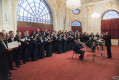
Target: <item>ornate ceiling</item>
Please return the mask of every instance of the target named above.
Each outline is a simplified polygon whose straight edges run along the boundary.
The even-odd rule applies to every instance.
[[[81,0],[82,4],[93,2],[105,1],[108,1],[106,0]],[[67,1],[65,0],[56,0],[59,1]]]
[[[82,4],[93,2],[105,1],[107,0],[82,0]]]

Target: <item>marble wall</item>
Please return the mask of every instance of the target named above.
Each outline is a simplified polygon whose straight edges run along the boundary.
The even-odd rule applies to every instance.
[[[111,10],[115,10],[119,12],[119,0],[103,0],[95,1],[97,0],[93,1],[95,0],[89,0],[91,1],[87,1],[89,2],[87,3],[82,4],[82,7],[80,9],[81,13],[77,15],[73,14],[71,10],[70,13],[70,19],[69,23],[72,23],[72,21],[77,20],[79,20],[82,24],[82,28],[83,32],[86,32],[91,33],[92,32],[97,33],[97,32],[101,33],[101,21],[102,15],[103,15],[105,11]],[[95,13],[93,12],[96,12],[100,14],[100,17],[96,19],[92,18],[91,15],[91,14]],[[70,24],[68,27],[71,28]]]
[[[14,7],[15,3],[16,5],[15,0],[0,0],[0,5],[1,3],[0,8],[0,30],[4,30],[3,29],[7,31],[11,30],[16,31],[17,28],[16,24],[17,20],[16,22],[16,18],[15,5]]]
[[[79,8],[81,12],[79,13],[81,14],[76,15],[71,12],[73,11],[67,8],[66,7],[65,0],[45,0],[49,6],[52,12],[53,20],[53,26],[54,30],[58,31],[59,30],[71,30],[71,27],[72,21],[77,20],[81,22],[82,24],[82,28],[83,32],[89,32],[87,33],[94,32],[94,33],[99,32],[100,34],[101,30],[101,17],[100,15],[100,18],[96,19],[91,18],[91,14],[95,12],[99,13],[101,15],[106,11],[109,10],[115,10],[119,12],[119,0],[82,0],[82,4],[81,8]],[[20,0],[0,0],[0,30],[4,29],[8,31],[11,30],[16,31],[17,29],[17,7]]]

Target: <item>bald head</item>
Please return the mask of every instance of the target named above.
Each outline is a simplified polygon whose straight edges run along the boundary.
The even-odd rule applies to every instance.
[[[6,38],[6,31],[4,30],[2,31],[3,37],[4,41]]]

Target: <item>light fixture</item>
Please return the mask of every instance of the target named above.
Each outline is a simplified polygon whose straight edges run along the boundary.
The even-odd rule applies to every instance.
[[[93,18],[99,18],[100,16],[100,14],[96,12],[95,12],[90,16]]]
[[[100,16],[100,14],[96,12],[97,8],[96,9],[96,4],[95,2],[95,6],[94,11],[95,9],[94,13],[91,14],[91,17],[96,19],[97,18],[101,17]]]
[[[79,9],[81,6],[81,0],[66,0],[66,7],[73,10]]]

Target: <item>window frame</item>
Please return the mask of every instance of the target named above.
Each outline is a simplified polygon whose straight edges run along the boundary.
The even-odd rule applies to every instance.
[[[108,19],[104,19],[104,17],[106,14],[107,13],[110,11],[114,11],[114,12],[118,13],[118,17],[119,16],[119,12],[115,10],[108,10],[104,12],[102,16],[102,20],[110,20]],[[119,19],[117,18],[109,18],[112,19]]]
[[[78,9],[74,9],[79,11],[79,13],[74,13],[74,10],[72,10],[72,13],[75,14],[80,14],[80,10]]]
[[[80,24],[80,26],[72,26],[73,27],[82,27],[82,23],[80,21],[76,20],[72,21],[72,22],[71,26],[73,23],[74,22],[79,22]]]
[[[49,6],[45,0],[38,0],[39,2],[34,1],[36,0],[29,1],[31,0],[21,0],[18,5],[17,12],[17,21],[24,21],[31,22],[42,23],[49,24],[53,24],[53,19],[51,10]],[[25,3],[27,4],[25,6],[21,6]],[[28,10],[25,8],[29,7]],[[31,7],[31,4],[35,4],[33,5]],[[19,12],[22,10],[22,13]],[[32,9],[35,8],[35,10]],[[42,9],[41,7],[42,5]],[[35,5],[36,4],[38,5]],[[25,13],[27,14],[24,14]]]

